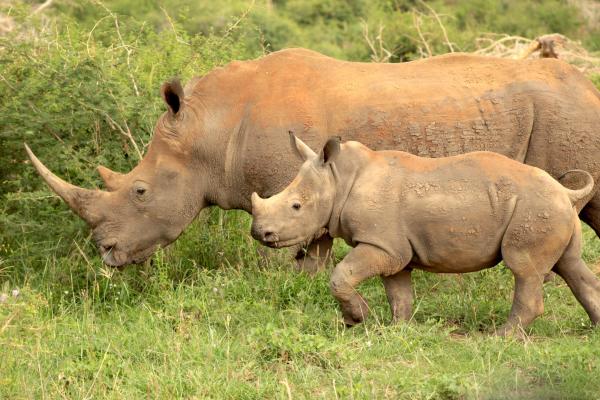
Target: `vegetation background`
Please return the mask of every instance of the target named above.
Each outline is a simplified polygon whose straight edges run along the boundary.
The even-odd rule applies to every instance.
[[[285,47],[302,46],[347,60],[401,62],[451,51],[474,51],[505,37],[530,39],[555,31],[581,43],[592,57],[600,51],[600,4],[590,0],[435,0],[227,0],[217,1],[168,0],[158,1],[116,0],[103,2],[86,0],[24,1],[0,0],[0,399],[65,398],[300,398],[523,399],[600,399],[600,336],[562,280],[546,284],[546,313],[534,323],[524,341],[492,337],[487,333],[506,318],[512,294],[512,275],[503,267],[459,277],[415,273],[416,297],[414,323],[392,326],[380,281],[374,280],[360,287],[373,306],[373,316],[363,325],[346,331],[329,290],[327,272],[313,278],[293,272],[286,251],[271,252],[263,259],[249,235],[249,218],[245,213],[206,209],[173,246],[156,254],[150,263],[119,272],[103,267],[85,226],[44,184],[27,161],[22,145],[25,140],[54,172],[77,185],[92,187],[101,184],[93,169],[100,163],[124,172],[135,166],[151,138],[154,122],[165,109],[158,95],[159,84],[177,74],[186,80],[235,59],[250,59]],[[599,272],[600,242],[587,227],[584,256],[590,267]],[[335,256],[340,257],[348,250],[338,242]],[[600,85],[600,77],[592,74],[590,78]]]

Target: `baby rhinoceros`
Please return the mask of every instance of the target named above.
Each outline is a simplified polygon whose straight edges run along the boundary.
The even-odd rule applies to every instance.
[[[412,309],[411,270],[418,269],[440,273],[459,273],[477,271],[494,266],[503,259],[515,278],[514,298],[508,321],[495,332],[504,335],[526,326],[543,312],[543,283],[545,275],[552,270],[563,278],[595,324],[600,323],[600,282],[581,260],[581,229],[574,203],[590,195],[594,181],[589,173],[577,170],[568,172],[569,180],[585,181],[585,186],[577,190],[567,189],[541,169],[519,163],[501,155],[489,152],[477,152],[446,158],[422,158],[400,151],[373,151],[358,142],[340,143],[339,137],[330,139],[318,155],[299,139],[290,133],[292,145],[304,161],[299,173],[285,190],[267,199],[261,199],[255,192],[252,196],[252,237],[271,247],[285,247],[308,241],[326,229],[332,237],[341,237],[354,249],[334,268],[330,281],[331,291],[340,304],[345,324],[350,326],[362,322],[368,311],[367,303],[355,288],[363,280],[378,275],[382,277],[394,321],[411,318]]]

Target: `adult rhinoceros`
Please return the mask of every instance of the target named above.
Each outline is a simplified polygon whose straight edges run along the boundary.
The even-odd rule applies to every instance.
[[[163,84],[160,92],[169,109],[158,120],[152,142],[144,159],[128,174],[120,174],[99,166],[107,191],[83,189],[66,183],[46,169],[28,149],[32,162],[51,188],[66,201],[71,208],[90,225],[105,263],[115,266],[139,262],[149,257],[158,246],[165,246],[174,241],[203,208],[213,204],[225,209],[251,210],[251,193],[256,192],[263,197],[279,192],[292,180],[301,164],[290,149],[288,132],[293,131],[313,149],[320,148],[331,135],[339,135],[344,140],[357,140],[375,149],[398,149],[422,156],[440,157],[478,150],[494,151],[545,170],[557,178],[570,169],[588,170],[596,182],[600,182],[600,94],[582,74],[562,61],[550,59],[520,61],[455,54],[400,64],[382,64],[339,61],[309,50],[290,49],[272,53],[256,60],[231,63],[189,83],[185,91],[177,81]],[[600,235],[600,193],[596,185],[591,200],[581,213],[581,217]],[[314,267],[318,255],[326,254],[333,240],[325,235],[308,246],[307,258]]]

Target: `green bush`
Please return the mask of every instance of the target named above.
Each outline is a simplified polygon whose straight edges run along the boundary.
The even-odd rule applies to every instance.
[[[157,32],[151,27],[133,18],[119,16],[106,12],[93,29],[65,16],[46,25],[23,14],[17,14],[18,23],[26,27],[0,39],[0,68],[3,80],[0,84],[0,96],[3,100],[3,114],[0,123],[0,227],[0,255],[7,269],[19,265],[19,271],[42,268],[49,250],[64,255],[77,250],[73,246],[73,239],[88,231],[59,199],[50,195],[48,189],[28,162],[23,146],[25,141],[52,171],[72,183],[87,187],[95,187],[101,184],[94,168],[100,163],[118,171],[129,171],[139,160],[138,148],[142,154],[151,137],[156,120],[165,109],[159,94],[160,83],[175,76],[187,79],[206,72],[233,59],[253,58],[259,54],[246,48],[245,44],[232,38],[212,35],[189,35],[177,26]]]

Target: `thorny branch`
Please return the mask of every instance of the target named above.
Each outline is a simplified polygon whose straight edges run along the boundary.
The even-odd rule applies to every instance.
[[[444,38],[446,43],[449,48],[450,52],[454,52],[454,50],[453,46],[448,37],[447,32],[439,16],[436,12],[430,5],[426,4],[424,0],[419,0],[419,2],[425,6],[433,15],[437,21],[443,33]]]
[[[389,62],[389,61],[394,54],[388,50],[384,47],[383,40],[383,31],[384,27],[380,24],[377,36],[372,40],[369,34],[369,28],[367,22],[363,20],[362,22],[363,30],[363,36],[372,53],[371,56],[372,61],[377,62]]]
[[[98,112],[103,115],[105,119],[112,129],[116,129],[125,137],[130,141],[140,160],[144,157],[143,156],[126,122],[124,123],[125,129],[113,119],[106,111],[85,103],[79,100],[76,100],[80,105],[94,111]]]
[[[581,71],[585,73],[600,73],[600,58],[592,55],[582,47],[580,43],[573,41],[562,35],[558,34],[552,34],[544,35],[532,40],[525,37],[493,34],[487,34],[487,37],[481,37],[476,40],[476,46],[479,48],[473,52],[475,54],[516,59],[523,59],[531,57],[536,51],[540,51],[540,57],[549,57],[553,53],[553,57],[557,57],[573,65]]]
[[[132,46],[125,44],[125,43],[121,34],[120,29],[119,23],[117,15],[112,12],[109,8],[105,6],[103,2],[98,0],[93,1],[100,6],[113,18],[118,38],[121,43],[121,47],[126,51],[126,61],[127,63],[129,76],[132,82],[133,86],[136,96],[140,96],[137,84],[131,71],[131,64],[130,59],[133,52]],[[97,23],[92,30],[93,31],[96,27],[98,23]]]
[[[166,18],[170,25],[176,40],[178,42],[189,46],[189,43],[186,42],[182,39],[181,39],[177,33],[177,31],[172,19],[164,7],[160,7],[160,8],[163,12]]]
[[[424,46],[427,52],[427,57],[431,57],[433,55],[428,43],[423,34],[420,28],[421,22],[421,16],[416,13],[413,12],[413,23],[416,29],[419,36],[421,42]],[[422,59],[424,54],[421,48],[419,48],[421,55]]]
[[[237,27],[247,16],[254,7],[255,3],[256,0],[252,0],[251,4],[248,7],[240,17],[226,30],[223,36],[225,38],[229,36]]]

